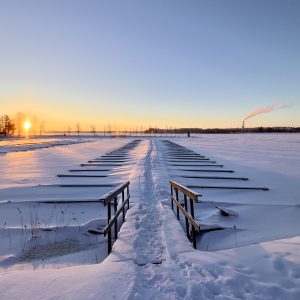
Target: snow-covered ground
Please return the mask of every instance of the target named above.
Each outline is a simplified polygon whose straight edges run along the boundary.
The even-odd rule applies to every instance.
[[[219,164],[223,164],[223,167],[208,167],[168,166],[170,177],[175,180],[185,185],[198,186],[196,185],[219,186],[254,187],[268,187],[270,191],[256,190],[193,189],[202,195],[200,203],[195,205],[197,218],[200,224],[211,226],[217,225],[226,229],[207,233],[199,238],[199,248],[203,250],[217,250],[246,245],[299,235],[300,205],[300,157],[299,153],[300,147],[300,134],[243,134],[241,135],[202,135],[196,138],[186,139],[174,139],[173,141],[207,157]],[[248,178],[249,180],[221,180],[194,178],[187,178],[184,176],[221,177]],[[232,210],[237,216],[225,217],[217,210],[216,206]],[[204,169],[219,171],[230,170],[234,173],[216,172],[199,172]],[[185,162],[184,164],[195,165],[196,163]],[[192,171],[182,171],[187,169]]]
[[[79,163],[87,163],[87,159],[95,159],[116,148],[128,144],[131,140],[114,140],[102,139],[69,146],[61,147],[31,151],[6,154],[2,161],[4,170],[1,183],[0,206],[0,229],[1,239],[0,254],[2,258],[0,262],[0,269],[20,269],[53,267],[57,268],[86,263],[97,263],[106,257],[106,242],[103,236],[93,236],[88,231],[105,225],[107,216],[107,210],[103,205],[96,201],[115,186],[129,179],[135,169],[131,168],[141,158],[135,150],[131,150],[127,158],[121,165],[108,162],[106,158],[104,167],[83,166]],[[83,185],[87,184],[104,185],[92,187],[73,187],[69,185]],[[89,175],[102,177],[76,177]],[[47,247],[53,249],[47,254]],[[57,257],[65,256],[62,260]],[[59,177],[55,175],[66,176],[68,177]],[[101,170],[93,171],[100,168]]]
[[[84,142],[82,141],[84,140],[77,138],[34,138],[28,139],[16,138],[13,138],[9,139],[0,140],[0,155],[3,154],[11,152],[16,152],[34,150],[38,149],[54,147],[75,144]]]
[[[105,259],[106,244],[103,237],[87,235],[88,229],[105,223],[105,211],[93,203],[57,204],[44,204],[42,200],[63,200],[96,198],[106,192],[106,188],[77,188],[75,193],[60,185],[66,182],[78,184],[82,180],[56,177],[57,174],[67,174],[69,170],[98,167],[80,167],[79,165],[129,143],[134,139],[97,139],[78,144],[39,149],[32,151],[6,153],[0,157],[0,167],[3,174],[0,181],[0,229],[0,298],[7,299],[192,299],[300,299],[300,185],[300,136],[296,134],[245,134],[241,135],[202,135],[192,138],[167,138],[174,142],[214,160],[224,167],[205,167],[205,169],[231,170],[235,173],[212,173],[204,171],[204,167],[197,167],[195,162],[170,162],[175,159],[168,153],[166,145],[160,138],[145,138],[128,154],[130,158],[118,166],[102,167],[107,177],[96,179],[84,179],[84,183],[117,183],[130,179],[131,209],[127,212],[126,221],[121,228],[119,238],[114,244],[112,253]],[[207,185],[268,187],[270,191],[252,190],[230,190],[194,189],[202,195],[196,206],[196,218],[200,225],[220,225],[224,230],[209,232],[198,236],[198,250],[194,250],[185,235],[182,224],[176,220],[168,199],[169,179],[191,186]],[[248,177],[247,181],[201,178],[187,178],[195,175],[199,176]],[[235,216],[222,216],[215,206],[221,206],[234,212]],[[41,227],[57,229],[52,231],[43,231],[37,225],[37,216]],[[171,166],[175,164],[186,164],[189,166]]]

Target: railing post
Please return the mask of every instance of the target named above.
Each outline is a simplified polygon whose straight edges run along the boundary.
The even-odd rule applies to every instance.
[[[125,198],[125,194],[123,189],[122,191],[122,203],[123,205]],[[124,206],[122,210],[123,216],[123,222],[125,222],[125,208]]]
[[[173,196],[173,188],[172,184],[170,184],[171,194],[171,205],[173,211],[174,209]]]
[[[179,189],[175,188],[176,200],[179,202],[178,190]],[[180,218],[179,213],[179,209],[178,205],[176,206],[177,210],[177,218],[179,221]]]
[[[111,229],[109,229],[108,232],[108,254],[110,253],[112,249],[111,238]],[[109,200],[107,207],[108,211],[107,210],[108,214],[108,224],[110,223],[111,215],[111,203]]]
[[[196,250],[197,248],[196,231],[200,233],[200,227],[195,220],[194,211],[194,201],[198,202],[198,194],[187,188],[171,180],[170,179],[171,199],[175,199],[172,202],[172,210],[174,210],[174,201],[176,205],[176,211],[177,219],[180,220],[179,209],[183,213],[185,220],[186,234],[189,240],[193,243],[193,246]],[[184,204],[180,203],[179,198],[179,191],[183,193]],[[188,199],[190,203],[190,208],[188,208]],[[173,195],[175,189],[175,198]],[[190,214],[189,212],[190,209]]]
[[[130,196],[129,191],[129,181],[124,184],[115,190],[106,194],[105,197],[101,198],[107,205],[107,224],[104,230],[104,236],[108,235],[107,236],[108,240],[107,239],[108,255],[112,251],[112,247],[113,241],[112,235],[113,233],[116,241],[118,237],[118,219],[123,212],[122,220],[124,221],[120,223],[125,222],[126,208],[127,201],[129,210],[129,200]],[[122,199],[122,204],[118,211],[118,198],[120,194]],[[125,189],[127,189],[127,199],[125,196]],[[112,204],[114,210],[114,214],[112,217]],[[114,233],[111,231],[114,230]]]
[[[193,245],[194,249],[197,249],[196,240],[196,233],[194,228],[192,225],[192,237]],[[190,197],[190,203],[191,215],[194,220],[194,208],[193,201]]]
[[[189,228],[189,224],[188,219],[189,218],[185,217],[186,229],[186,234],[188,238],[189,239],[190,239]],[[184,193],[184,205],[186,212],[188,212],[187,197]]]
[[[116,219],[115,224],[115,240],[117,240],[118,230],[118,219]],[[114,212],[115,216],[117,212],[117,206],[118,204],[117,199],[117,195],[114,199]]]
[[[111,229],[109,229],[108,234],[108,253],[109,255],[112,249],[111,236]]]
[[[190,199],[190,203],[191,215],[193,218],[194,220],[194,210],[193,201],[190,197],[189,201]]]
[[[111,203],[109,200],[107,207],[107,214],[108,222],[107,220],[108,224],[109,224],[111,217]]]
[[[128,198],[130,194],[129,189],[129,184],[127,187],[127,196]],[[128,199],[128,204],[127,209],[129,209],[129,201]]]

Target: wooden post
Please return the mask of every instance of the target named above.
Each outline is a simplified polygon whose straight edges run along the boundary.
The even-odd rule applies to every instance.
[[[193,245],[194,249],[197,249],[196,235],[194,227],[192,225],[192,237]]]
[[[125,198],[125,194],[123,189],[122,194],[122,203],[123,205]],[[125,208],[124,206],[122,210],[123,212],[123,222],[125,222]]]
[[[112,249],[111,236],[111,229],[109,229],[108,234],[108,253],[109,255]]]
[[[191,215],[194,220],[194,210],[193,201],[190,197],[190,203]]]
[[[189,224],[188,219],[189,218],[185,217],[186,229],[186,234],[188,238],[189,239],[190,239],[189,228]],[[184,193],[184,205],[186,212],[188,212],[187,197]]]
[[[175,188],[176,200],[179,202],[178,190],[179,189]],[[179,221],[180,217],[179,212],[179,208],[180,207],[176,206],[177,210],[177,218]]]
[[[173,188],[172,184],[170,185],[171,191],[171,205],[173,211],[174,209],[173,196]]]
[[[194,226],[192,226],[192,237],[193,245],[194,249],[197,249],[196,240],[196,234]],[[194,208],[193,201],[190,197],[190,203],[191,215],[193,219],[195,219],[194,216]]]
[[[108,224],[109,224],[111,217],[111,203],[112,202],[108,201],[107,210],[107,216],[108,222],[107,220]]]
[[[116,219],[114,229],[115,227],[115,241],[117,240],[118,230],[118,219]],[[117,199],[117,195],[114,199],[114,212],[115,216],[117,212],[117,204],[118,206]]]
[[[107,216],[108,222],[103,231],[105,237],[107,234],[108,238],[107,242],[108,244],[108,255],[112,250],[112,243],[113,245],[112,236],[112,230],[114,230],[114,239],[117,240],[118,236],[118,219],[123,212],[122,220],[124,221],[120,223],[125,222],[126,210],[126,202],[128,202],[128,208],[129,206],[129,200],[130,196],[129,191],[129,181],[112,191],[108,193],[98,200],[100,200],[107,204]],[[118,208],[118,198],[120,194],[122,198],[122,205]],[[127,196],[125,199],[125,190],[127,187]],[[112,204],[113,205],[114,213],[112,217]]]
[[[110,253],[112,249],[111,238],[111,229],[109,229],[108,234],[108,254]],[[111,203],[109,200],[107,208],[108,210],[108,224],[109,224],[111,217]]]
[[[130,194],[129,189],[129,184],[127,187],[127,196],[128,198]],[[128,199],[128,204],[127,209],[129,209],[129,201]]]

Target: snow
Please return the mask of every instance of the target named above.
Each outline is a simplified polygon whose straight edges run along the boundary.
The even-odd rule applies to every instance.
[[[4,174],[0,182],[0,239],[0,299],[222,299],[300,299],[300,238],[299,234],[300,216],[299,182],[300,176],[300,136],[296,134],[240,135],[201,135],[191,138],[167,138],[175,143],[182,145],[224,165],[215,169],[234,170],[234,173],[197,173],[178,169],[200,169],[196,167],[179,167],[170,165],[165,143],[159,138],[145,138],[129,153],[130,159],[118,166],[108,167],[108,171],[78,172],[78,174],[107,174],[105,178],[57,178],[56,174],[67,174],[70,169],[95,169],[99,167],[80,167],[79,165],[127,144],[134,139],[88,139],[79,144],[66,145],[20,152],[9,152],[0,157],[0,166]],[[116,183],[130,180],[131,205],[111,254],[106,258],[106,243],[103,236],[88,234],[89,229],[97,229],[105,224],[106,210],[97,203],[63,203],[47,204],[40,200],[51,199],[55,200],[95,199],[106,192],[107,188],[71,188],[59,187],[61,183]],[[225,230],[207,232],[197,237],[198,250],[193,249],[184,232],[182,224],[177,221],[168,201],[169,183],[170,178],[183,184],[192,185],[232,185],[256,187],[268,187],[270,191],[224,190],[196,189],[202,196],[199,203],[195,205],[195,215],[200,226],[219,225]],[[180,177],[184,175],[192,176],[196,174],[206,176],[249,177],[248,181],[242,182]],[[32,219],[37,215],[41,221],[39,226],[33,228],[38,239],[32,237]],[[216,207],[221,207],[231,212],[231,216],[223,216]],[[27,225],[26,230],[21,226],[20,214],[17,208],[22,211],[22,223]],[[66,212],[63,220],[61,211]],[[41,228],[47,228],[52,231],[45,231]]]
[[[1,173],[0,184],[1,188],[31,186],[41,184],[55,184],[59,182],[59,180],[56,175],[65,172],[72,167],[79,167],[79,163],[85,163],[88,159],[92,159],[125,144],[131,139],[100,139],[102,140],[89,139],[77,141],[73,141],[71,145],[61,143],[53,147],[48,148],[48,145],[52,145],[52,138],[49,143],[44,142],[40,144],[40,140],[35,140],[31,141],[35,151],[28,150],[20,152],[11,151],[0,157],[0,165]],[[40,150],[35,145],[42,146]]]
[[[1,237],[0,256],[0,269],[27,269],[33,267],[21,258],[22,252],[35,251],[43,252],[43,245],[53,245],[58,252],[66,246],[62,242],[66,239],[73,242],[79,240],[80,244],[77,252],[69,255],[59,255],[63,259],[49,255],[45,257],[39,256],[32,263],[35,269],[67,266],[81,264],[101,262],[106,256],[106,242],[102,235],[96,237],[90,234],[85,224],[90,224],[94,218],[102,223],[106,223],[107,209],[97,201],[115,186],[127,179],[131,172],[131,164],[140,158],[132,150],[130,160],[119,167],[99,167],[107,177],[101,178],[70,178],[56,177],[55,174],[68,174],[67,170],[75,167],[82,170],[95,169],[91,167],[77,167],[82,162],[88,159],[96,158],[112,150],[117,146],[121,147],[127,144],[131,139],[118,140],[114,141],[110,139],[100,139],[102,140],[83,141],[79,144],[46,149],[37,149],[33,151],[19,152],[17,162],[23,162],[17,168],[15,153],[6,154],[1,162],[4,168],[4,174],[1,184],[0,203],[1,207],[0,216],[0,233]],[[109,186],[97,187],[65,187],[60,185],[95,184],[108,185]],[[17,175],[23,179],[11,188],[10,184]],[[99,174],[98,170],[87,173]],[[13,168],[7,168],[13,162]],[[94,228],[98,229],[94,222]],[[83,172],[76,172],[77,175]]]
[[[300,204],[300,190],[299,186],[300,172],[300,161],[299,157],[300,143],[300,136],[296,134],[252,134],[241,135],[202,135],[198,138],[184,139],[175,139],[177,143],[204,155],[225,165],[222,169],[228,169],[236,171],[223,176],[230,177],[248,177],[249,181],[237,181],[227,180],[221,183],[215,181],[211,183],[207,180],[181,178],[180,175],[189,172],[179,172],[173,167],[169,167],[170,176],[175,180],[179,180],[182,184],[235,186],[268,187],[270,191],[262,191],[194,189],[202,195],[200,203],[195,206],[196,211],[195,215],[199,222],[208,225],[213,225],[217,224],[226,230],[212,232],[201,237],[200,250],[220,250],[237,246],[242,246],[299,235]],[[217,211],[216,206],[228,208],[236,212],[239,217],[225,217]],[[207,173],[196,173],[202,175]]]
[[[68,145],[80,143],[84,142],[80,139],[75,139],[71,138],[67,139],[62,139],[50,138],[52,139],[46,138],[37,138],[33,139],[16,139],[4,140],[0,140],[0,154],[3,154],[11,152],[16,152],[33,150],[47,148],[60,146],[64,145]]]

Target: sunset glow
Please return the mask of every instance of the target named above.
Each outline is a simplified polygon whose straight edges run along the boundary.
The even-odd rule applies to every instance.
[[[241,126],[244,118],[262,108],[284,106],[286,109],[272,109],[269,113],[258,114],[244,122],[246,127],[275,126],[300,127],[299,85],[300,69],[300,42],[294,38],[300,35],[299,1],[276,1],[276,8],[272,1],[239,1],[193,1],[188,5],[180,1],[134,1],[130,5],[122,1],[93,1],[88,5],[83,1],[28,1],[18,1],[18,10],[13,1],[7,1],[1,6],[0,17],[2,24],[9,24],[15,19],[14,26],[1,26],[0,35],[3,46],[0,50],[1,78],[0,101],[2,114],[7,114],[13,119],[19,112],[31,120],[31,132],[37,131],[38,123],[34,121],[34,115],[45,122],[47,131],[75,131],[78,121],[82,131],[89,131],[92,124],[99,132],[110,126],[115,130],[156,127],[163,128],[236,128]]]
[[[25,128],[23,129],[29,130],[31,128],[31,124],[29,120],[26,120],[23,126]]]

